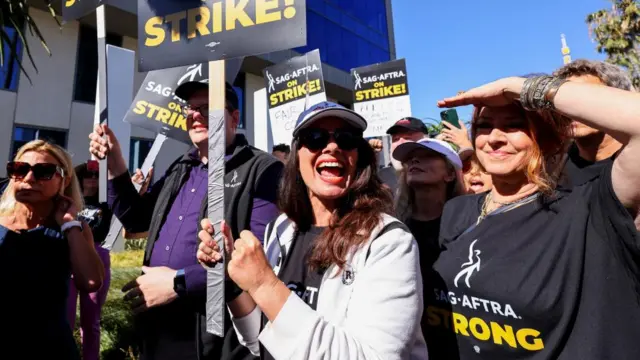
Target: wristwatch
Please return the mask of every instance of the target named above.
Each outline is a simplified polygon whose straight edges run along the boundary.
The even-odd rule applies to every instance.
[[[178,270],[175,277],[174,278],[174,290],[178,295],[179,297],[183,297],[186,293],[186,286],[185,273],[184,269],[179,269],[181,270]]]
[[[76,227],[82,230],[82,224],[80,221],[76,220],[72,220],[65,223],[60,227],[62,233],[66,233],[69,229]]]

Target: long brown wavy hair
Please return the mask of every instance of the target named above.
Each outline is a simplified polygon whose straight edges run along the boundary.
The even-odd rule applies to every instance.
[[[528,126],[527,133],[533,141],[533,146],[528,156],[526,171],[527,178],[531,183],[535,184],[544,195],[551,195],[557,184],[557,174],[563,164],[562,159],[568,148],[572,134],[571,127],[571,120],[567,117],[549,110],[531,111],[525,110],[519,102],[510,106],[520,114],[527,122]],[[472,141],[474,148],[477,131],[477,121],[483,107],[475,107],[472,120]]]
[[[350,185],[346,195],[340,200],[337,208],[334,212],[330,224],[315,241],[308,263],[310,270],[325,269],[334,264],[340,269],[339,274],[344,268],[349,253],[361,246],[367,241],[375,227],[380,223],[382,214],[392,212],[392,197],[390,191],[384,188],[377,175],[377,164],[375,154],[371,146],[362,138],[357,148],[358,154],[355,181]],[[291,156],[285,167],[279,190],[279,207],[294,223],[298,232],[307,232],[313,224],[314,217],[308,189],[303,180],[300,171],[298,151],[300,145],[298,139],[294,139],[292,143]]]

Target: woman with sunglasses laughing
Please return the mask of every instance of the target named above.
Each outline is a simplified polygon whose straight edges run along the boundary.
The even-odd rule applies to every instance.
[[[78,209],[82,209],[82,194],[72,166],[71,157],[61,148],[41,140],[36,140],[26,144],[19,149],[14,161],[7,163],[7,171],[10,181],[0,200],[0,284],[4,292],[0,299],[0,333],[2,337],[0,344],[0,359],[14,358],[19,350],[20,356],[30,358],[53,358],[78,359],[79,355],[67,319],[67,305],[68,283],[72,273],[76,288],[92,293],[101,287],[104,275],[102,264],[94,248],[91,231],[87,225],[76,220]],[[31,335],[35,332],[37,336],[36,343]]]
[[[392,206],[391,194],[385,190],[376,175],[377,164],[373,150],[363,138],[367,123],[360,115],[337,104],[325,102],[313,106],[300,115],[293,133],[292,151],[280,187],[279,198],[282,215],[266,229],[264,250],[254,235],[246,231],[233,243],[225,224],[221,229],[227,252],[229,278],[244,292],[228,304],[241,343],[263,359],[419,359],[427,359],[426,347],[419,325],[422,308],[422,287],[417,245],[408,229],[396,219],[388,215]],[[213,228],[208,220],[203,220],[198,260],[211,266],[222,258],[218,245],[212,240]]]

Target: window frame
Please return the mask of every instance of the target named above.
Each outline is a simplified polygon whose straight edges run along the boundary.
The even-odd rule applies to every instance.
[[[9,161],[13,158],[18,151],[19,147],[15,148],[16,140],[16,132],[17,128],[28,129],[36,130],[36,138],[28,141],[27,142],[39,139],[38,135],[40,130],[55,132],[63,134],[64,138],[64,144],[56,144],[67,150],[69,138],[69,129],[64,129],[42,126],[31,125],[27,124],[18,124],[14,123],[12,129],[10,147],[8,157],[9,155]]]
[[[135,149],[134,142],[149,142],[149,151],[154,144],[154,139],[150,139],[141,137],[130,137],[129,159],[128,160],[129,164],[128,169],[132,175],[136,169],[141,168],[145,160],[146,156],[141,160],[138,152],[138,162],[139,162],[138,166],[134,166],[133,161],[135,159],[134,150]],[[148,151],[147,154],[148,156]]]
[[[2,80],[0,84],[0,90],[8,91],[16,93],[18,92],[21,75],[22,72],[18,61],[22,61],[24,50],[24,45],[21,40],[16,28],[10,24],[5,24],[5,28],[13,29],[14,32],[12,42],[16,44],[17,58],[14,56],[8,57],[9,51],[8,51],[12,44],[6,44],[0,40],[0,46],[7,47],[7,49],[3,49],[5,58],[3,59],[5,62],[3,67],[8,70],[4,73],[0,73],[0,80]],[[6,5],[3,3],[0,7],[0,11],[5,11]],[[18,24],[21,28],[20,30],[24,32],[24,23]],[[14,83],[14,88],[10,88],[12,83]]]

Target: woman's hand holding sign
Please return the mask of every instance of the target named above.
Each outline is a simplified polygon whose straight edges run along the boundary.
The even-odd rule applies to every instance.
[[[239,239],[233,241],[230,229],[223,220],[221,224],[221,230],[223,237],[228,261],[227,266],[227,271],[228,275],[239,287],[248,292],[251,292],[265,283],[271,282],[277,278],[267,260],[260,242],[251,232],[246,230],[241,233]],[[199,233],[199,237],[201,241],[198,248],[197,257],[200,262],[207,265],[212,266],[222,260],[222,252],[218,244],[213,238],[214,230],[212,225],[208,219],[202,219],[201,224],[203,229]]]
[[[253,300],[270,320],[274,320],[291,291],[277,278],[270,265],[260,242],[250,231],[245,230],[240,234],[240,238],[233,242],[230,229],[223,220],[221,230],[223,236],[227,258],[227,271],[229,278],[235,282],[237,286],[249,294]],[[202,219],[201,224],[203,229],[199,232],[198,236],[201,241],[199,245],[197,255],[198,261],[211,267],[222,260],[221,248],[213,238],[214,230],[212,225],[208,219]],[[239,297],[239,301],[246,303],[246,297]],[[243,304],[243,308],[247,308],[247,304]]]

